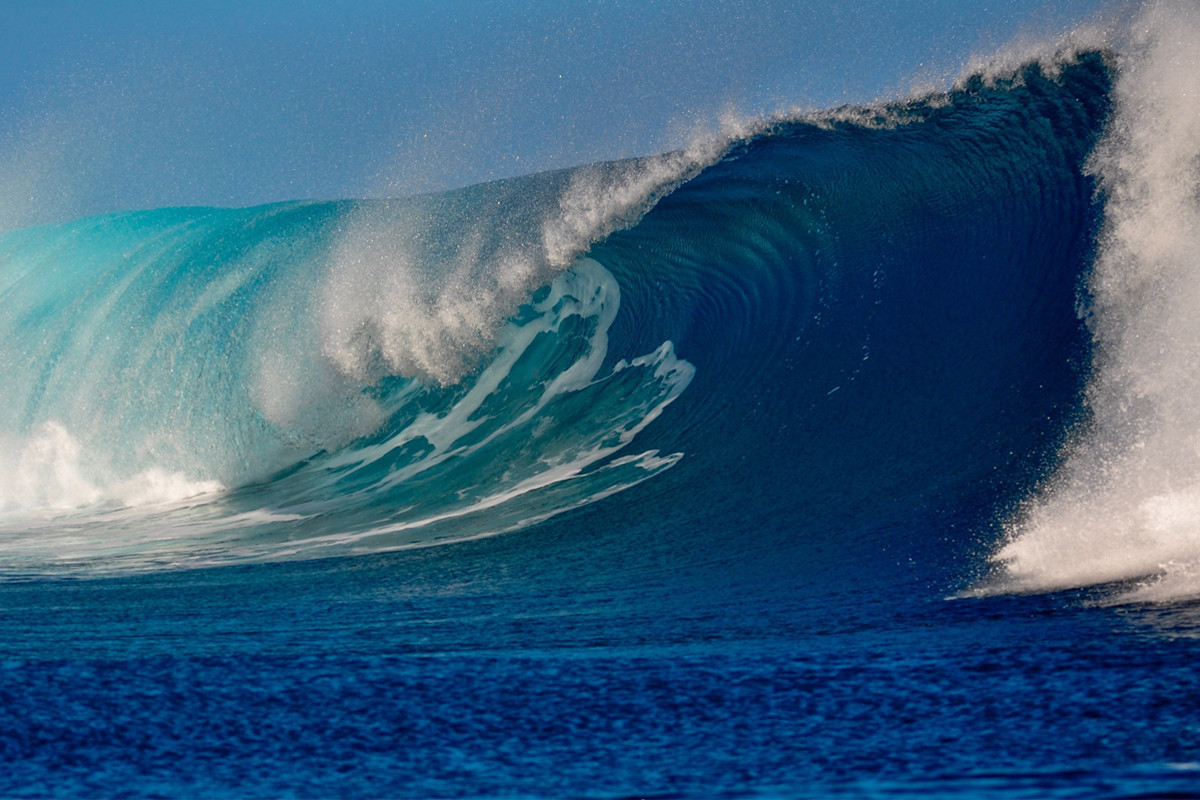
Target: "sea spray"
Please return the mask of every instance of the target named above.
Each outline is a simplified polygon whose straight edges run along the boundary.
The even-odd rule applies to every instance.
[[[1086,395],[1091,421],[1065,452],[1063,465],[1045,493],[1034,499],[1012,524],[1010,539],[994,557],[1004,568],[1000,586],[1009,590],[1036,591],[1134,579],[1148,579],[1126,599],[1171,599],[1200,594],[1200,386],[1200,133],[1200,14],[1194,5],[1157,3],[1146,6],[1133,23],[1129,45],[1119,58],[1114,115],[1088,166],[1098,179],[1106,213],[1090,282],[1090,305],[1085,309],[1096,346],[1095,370]]]
[[[654,156],[588,165],[569,171],[488,183],[459,193],[364,204],[345,222],[318,300],[322,335],[321,351],[341,375],[368,385],[389,376],[404,376],[446,387],[460,381],[493,347],[501,325],[535,289],[549,283],[595,243],[615,231],[633,225],[664,196],[720,158],[733,143],[762,128],[729,115],[715,132],[698,133],[685,149]]]
[[[157,506],[222,491],[224,487],[216,481],[193,481],[181,473],[152,468],[126,479],[103,474],[87,463],[78,441],[58,421],[49,421],[40,425],[24,439],[4,442],[2,446],[7,457],[0,463],[0,515],[21,517],[34,513],[42,515],[69,512],[91,507]]]

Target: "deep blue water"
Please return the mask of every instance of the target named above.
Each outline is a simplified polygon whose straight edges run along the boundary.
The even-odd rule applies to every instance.
[[[748,578],[721,581],[620,579],[620,537],[540,529],[536,545],[511,536],[408,556],[392,555],[48,586],[43,583],[6,586],[3,664],[5,795],[411,796],[1158,796],[1195,791],[1196,716],[1195,638],[1180,637],[1178,618],[1161,631],[1150,613],[1096,613],[1073,595],[944,602],[920,582],[896,585],[884,596],[853,585],[816,597],[791,597]]]
[[[1063,461],[1105,430],[1100,376],[1115,369],[1095,318],[1111,312],[1103,254],[1118,189],[1088,159],[1121,114],[1114,54],[1086,52],[966,81],[948,95],[766,122],[685,152],[556,172],[404,200],[295,203],[248,209],[155,209],[10,232],[0,237],[2,504],[0,508],[0,796],[1200,797],[1200,621],[1183,556],[1162,569],[1186,588],[1154,603],[1119,602],[1123,592],[1167,584],[1140,564],[1090,580],[1063,579],[1050,563],[1032,578],[994,555],[1006,541],[1058,535],[1018,526],[1031,498],[1054,504]]]

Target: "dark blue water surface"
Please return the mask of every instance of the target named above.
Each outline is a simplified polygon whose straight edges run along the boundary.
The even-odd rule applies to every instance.
[[[697,580],[695,562],[676,569],[630,547],[622,531],[607,534],[565,523],[504,538],[403,555],[75,582],[8,584],[3,588],[2,792],[10,796],[974,796],[1158,796],[1195,791],[1199,742],[1196,619],[1086,607],[1077,595],[947,601],[921,576],[885,587],[854,584],[792,591],[746,574]]]
[[[568,443],[617,398],[662,397],[653,381],[621,383],[667,340],[695,374],[624,450],[587,466],[585,482],[634,452],[682,453],[676,465],[578,494],[535,495],[518,530],[421,549],[183,569],[138,560],[136,570],[104,568],[103,553],[69,569],[36,555],[8,556],[0,589],[0,796],[155,797],[1173,797],[1200,796],[1200,618],[1197,606],[1107,606],[1108,588],[1030,596],[950,599],[984,575],[1008,514],[1052,473],[1061,446],[1087,418],[1083,398],[1093,355],[1080,309],[1101,212],[1083,165],[1109,114],[1110,68],[1094,53],[1048,77],[1035,65],[999,82],[972,81],[947,97],[843,117],[785,122],[740,144],[657,202],[636,224],[605,236],[587,251],[621,286],[600,378],[486,469],[442,467],[422,487],[443,507],[473,491],[463,474],[503,480],[501,466],[536,463],[545,430]],[[210,380],[220,362],[197,331],[254,333],[242,315],[291,252],[319,262],[342,207],[320,204],[241,213],[185,211],[88,223],[122,246],[141,235],[165,248],[171,280],[154,285],[173,297],[188,281],[207,288],[179,241],[192,242],[219,284],[222,264],[258,276],[163,338],[162,358],[201,377],[156,393],[114,372],[95,393],[166,403],[199,439],[237,411],[244,391]],[[304,499],[304,521],[203,542],[206,556],[266,542],[279,549],[343,529],[398,521],[416,490],[357,491],[324,443],[273,477],[260,473],[220,501],[239,513]],[[587,350],[601,324],[581,314],[544,335],[512,372],[552,376]],[[356,447],[386,452],[368,464],[372,482],[438,449],[392,438],[419,413],[405,405]],[[463,215],[568,181],[568,174],[472,189],[436,202]],[[30,416],[70,404],[46,397],[80,344],[66,337],[17,402]],[[88,241],[84,226],[12,234],[10,250],[45,254]],[[28,323],[56,330],[91,307],[84,291],[63,309],[30,300]],[[448,539],[512,528],[501,503],[446,532]],[[420,411],[450,407],[467,390],[437,387],[418,398]],[[487,409],[524,408],[511,377]],[[271,428],[265,412],[245,411],[245,442]],[[444,216],[430,252],[460,254]],[[520,239],[524,218],[518,208],[498,242]],[[370,391],[384,400],[407,385],[391,376]],[[87,521],[61,524],[57,534],[97,535]],[[50,342],[40,328],[25,327],[12,341]],[[118,284],[123,261],[95,254]],[[172,516],[145,520],[172,534]],[[229,348],[251,370],[256,354]],[[25,546],[10,524],[2,541]],[[141,405],[120,423],[136,429]]]

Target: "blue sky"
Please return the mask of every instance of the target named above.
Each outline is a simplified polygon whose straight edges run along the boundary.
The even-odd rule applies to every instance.
[[[478,0],[325,2],[289,0],[148,3],[0,1],[0,228],[111,210],[169,205],[247,205],[278,200],[406,194],[561,166],[669,149],[728,109],[750,114],[790,106],[821,107],[894,95],[918,80],[945,80],[973,54],[992,52],[1017,36],[1040,37],[1064,31],[1106,5],[1099,0],[896,0],[840,3],[766,0]]]

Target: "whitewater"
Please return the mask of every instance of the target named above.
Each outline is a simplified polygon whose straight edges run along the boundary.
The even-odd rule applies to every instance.
[[[244,208],[176,207],[125,211],[0,231],[0,724],[0,794],[12,796],[928,796],[1198,796],[1200,596],[1200,95],[1200,13],[1190,4],[1144,3],[1063,36],[971,62],[951,85],[869,105],[728,117],[675,151],[554,170],[406,197],[286,201]]]
[[[1164,7],[1154,6],[1136,23],[1129,54],[1121,59],[1114,115],[1085,168],[1097,178],[1106,213],[1083,308],[1096,345],[1096,367],[1087,391],[1088,430],[1071,443],[1052,485],[1025,509],[997,559],[1005,563],[1012,587],[1035,590],[1139,579],[1124,598],[1168,600],[1200,594],[1197,527],[1200,442],[1196,438],[1195,314],[1198,307],[1195,186],[1200,182],[1196,157],[1200,143],[1200,106],[1189,86],[1200,65],[1200,31],[1193,18],[1178,19]]]

